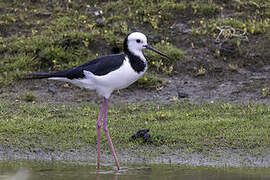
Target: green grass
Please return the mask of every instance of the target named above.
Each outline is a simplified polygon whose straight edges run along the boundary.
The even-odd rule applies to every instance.
[[[179,148],[186,149],[190,151],[208,151],[216,148],[221,149],[239,149],[249,152],[261,150],[266,150],[270,148],[269,120],[270,116],[270,110],[268,105],[259,105],[211,104],[203,104],[199,105],[184,103],[178,103],[167,105],[155,105],[151,104],[145,105],[120,105],[109,108],[109,129],[113,142],[120,148],[125,148],[140,144],[143,145],[140,141],[130,142],[129,137],[141,129],[150,128],[150,133],[154,140],[156,146],[165,145],[171,148]],[[1,146],[16,147],[24,149],[34,148],[38,147],[46,150],[47,148],[64,150],[69,149],[80,148],[96,144],[96,121],[98,114],[99,106],[90,104],[72,105],[38,105],[30,103],[20,103],[6,104],[0,100],[0,142]],[[164,141],[159,141],[154,137],[163,135]],[[103,132],[102,137],[102,143],[106,144],[106,139]]]
[[[134,83],[135,84],[130,86],[133,87],[135,86],[142,89],[148,89],[157,90],[161,88],[165,85],[165,81],[161,78],[147,72],[139,79],[139,80]]]
[[[145,24],[149,23],[156,27],[159,17],[151,17],[155,12],[155,8],[166,1],[159,2],[157,6],[152,2],[150,7],[145,12],[143,8],[144,1],[127,1],[109,2],[96,4],[98,9],[103,10],[104,14],[101,18],[104,20],[104,27],[97,26],[95,13],[88,13],[83,10],[95,10],[92,3],[80,3],[76,1],[72,1],[64,3],[58,2],[47,8],[48,1],[39,1],[35,3],[28,2],[18,3],[13,3],[6,1],[1,4],[6,8],[0,19],[0,26],[4,26],[3,32],[3,36],[0,35],[0,59],[0,85],[5,85],[9,82],[13,82],[22,74],[32,71],[53,71],[73,67],[101,55],[110,54],[113,48],[119,49],[121,52],[123,39],[140,20],[136,18],[139,13],[150,13],[144,23]],[[175,61],[179,60],[183,57],[180,49],[171,45],[163,50]],[[128,16],[123,12],[118,11],[120,7],[124,3],[128,3],[131,8]],[[148,54],[148,59],[157,59],[153,54]],[[133,7],[140,7],[137,13],[133,11]],[[163,66],[163,72],[166,72],[167,67]],[[129,24],[130,20],[134,21],[133,25]],[[153,68],[153,70],[159,71],[159,69]],[[150,45],[154,45],[158,42],[152,44],[150,41]],[[114,12],[114,16],[109,15]],[[170,65],[175,63],[171,61]],[[115,7],[114,11],[110,10]]]
[[[236,35],[240,33],[247,32],[248,38],[251,39],[257,36],[269,34],[269,2],[265,0],[231,1],[221,1],[213,0],[193,1],[161,0],[156,2],[139,0],[128,1],[130,0],[106,1],[103,2],[95,1],[82,2],[75,0],[52,3],[47,0],[42,1],[39,0],[35,1],[2,1],[0,6],[4,8],[0,18],[0,27],[2,27],[0,37],[0,85],[5,85],[9,82],[14,82],[23,73],[33,71],[52,71],[76,66],[82,63],[94,58],[98,55],[103,55],[110,54],[113,48],[122,51],[122,42],[124,37],[130,32],[136,29],[144,32],[149,36],[149,44],[161,50],[172,58],[171,62],[150,52],[146,54],[150,62],[149,67],[155,73],[160,73],[171,74],[177,62],[186,59],[191,59],[191,57],[186,58],[186,54],[182,46],[182,40],[178,42],[174,40],[183,35],[174,32],[174,26],[179,23],[183,22],[191,32],[185,39],[186,44],[192,44],[197,41],[216,38],[219,32],[216,27],[228,26],[236,29]],[[94,11],[102,10],[103,14],[98,17],[94,15]],[[239,43],[240,49],[248,49],[244,43]],[[260,48],[256,46],[254,51],[261,55]],[[103,26],[97,22],[97,17],[103,20]],[[225,15],[228,10],[233,11],[228,18]],[[226,39],[224,33],[221,37],[226,40],[230,40],[231,36]],[[246,59],[244,52],[238,56]]]

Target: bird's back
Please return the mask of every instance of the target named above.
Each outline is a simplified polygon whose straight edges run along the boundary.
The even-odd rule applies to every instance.
[[[42,73],[31,73],[26,75],[34,79],[47,78],[49,78],[59,77],[70,79],[70,80],[75,79],[80,79],[85,77],[84,71],[88,71],[92,73],[97,76],[102,76],[107,74],[119,68],[122,64],[125,58],[125,54],[113,54],[115,55],[103,56],[87,62],[81,65],[76,67],[63,70],[54,72]]]

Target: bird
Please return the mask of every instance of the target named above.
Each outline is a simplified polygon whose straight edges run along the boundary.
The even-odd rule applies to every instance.
[[[167,55],[155,49],[148,44],[146,35],[137,31],[128,34],[123,41],[123,53],[104,56],[101,56],[76,67],[70,68],[63,70],[51,72],[29,73],[25,75],[30,79],[40,79],[47,78],[50,80],[55,80],[67,82],[83,88],[96,91],[98,95],[103,97],[104,99],[100,109],[96,126],[97,132],[97,169],[100,169],[100,142],[101,134],[102,116],[103,118],[103,131],[104,131],[110,147],[117,169],[120,170],[120,167],[108,129],[107,124],[107,116],[109,99],[113,91],[122,89],[127,87],[139,79],[147,70],[147,61],[143,54],[143,50],[146,49],[153,51],[158,54],[167,58],[170,59]]]

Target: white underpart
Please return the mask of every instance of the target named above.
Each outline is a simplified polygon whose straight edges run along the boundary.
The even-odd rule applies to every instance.
[[[99,95],[104,97],[108,99],[113,91],[116,90],[126,88],[137,80],[145,73],[146,69],[142,72],[138,73],[134,71],[129,62],[128,58],[126,57],[122,65],[119,69],[113,71],[105,75],[101,76],[94,75],[94,74],[88,71],[84,71],[84,73],[85,77],[80,79],[74,79],[62,78],[58,77],[50,78],[48,79],[69,82],[78,86],[84,88],[92,90],[96,90],[96,91]],[[145,59],[143,55],[142,56],[142,57],[145,62]]]

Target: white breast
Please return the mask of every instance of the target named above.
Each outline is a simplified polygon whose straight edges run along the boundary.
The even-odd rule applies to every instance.
[[[106,97],[104,98],[109,98],[111,94],[114,90],[122,89],[127,87],[133,83],[137,80],[143,75],[146,70],[146,67],[144,72],[136,73],[138,72],[134,71],[129,62],[127,58],[123,61],[123,62],[122,66],[118,69],[111,72],[105,75],[101,76],[97,76],[92,73],[88,71],[84,71],[85,77],[87,77],[83,79],[79,79],[80,83],[74,83],[76,84],[88,89],[95,89],[99,95]]]

